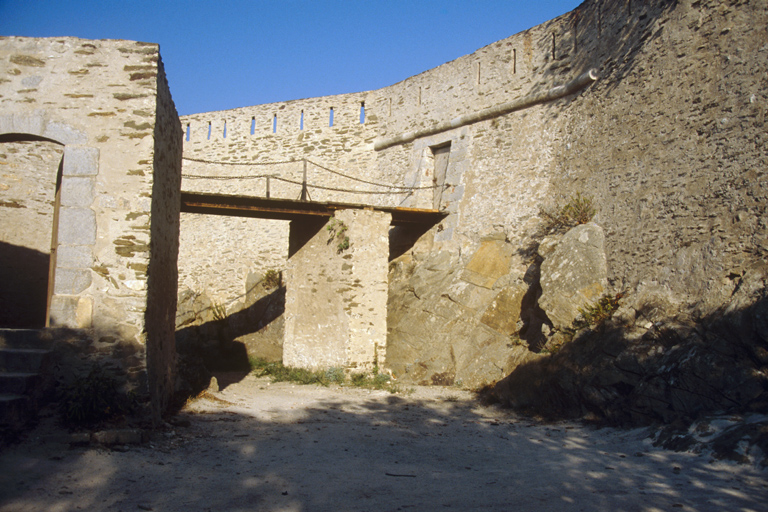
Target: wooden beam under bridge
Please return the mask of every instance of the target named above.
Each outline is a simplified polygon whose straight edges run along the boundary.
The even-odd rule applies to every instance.
[[[396,207],[388,207],[332,202],[318,202],[231,195],[188,192],[181,191],[181,212],[214,215],[283,220],[297,220],[322,217],[331,218],[335,211],[349,209],[364,209],[386,212],[392,215],[392,226],[434,225],[448,215],[438,210]]]

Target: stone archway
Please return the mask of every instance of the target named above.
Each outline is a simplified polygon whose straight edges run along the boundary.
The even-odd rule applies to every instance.
[[[61,156],[53,178],[39,180],[23,179],[29,190],[38,191],[51,183],[53,187],[51,202],[47,250],[41,250],[40,241],[35,248],[28,242],[17,245],[7,240],[9,233],[0,232],[0,240],[11,257],[21,262],[26,258],[31,262],[38,261],[35,267],[37,290],[27,295],[33,296],[31,317],[20,321],[4,322],[3,327],[40,327],[55,325],[78,328],[92,326],[92,298],[83,293],[90,287],[93,246],[96,240],[96,218],[91,206],[93,199],[93,183],[98,172],[98,149],[80,145],[87,139],[83,133],[62,123],[50,122],[37,112],[29,116],[16,116],[0,120],[0,138],[0,143],[12,144],[53,145],[61,148]],[[0,285],[11,299],[17,294],[24,291],[25,283],[23,279],[17,284],[7,286],[7,282]],[[10,206],[17,205],[25,209],[27,200],[11,199],[7,201]],[[17,277],[32,269],[22,266],[14,270]],[[10,224],[8,231],[18,231],[23,235],[23,228]],[[39,275],[45,265],[44,277]],[[47,258],[47,265],[40,263]],[[28,307],[21,304],[19,310]],[[41,290],[45,290],[41,300]]]
[[[13,141],[0,141],[0,327],[11,328],[40,328],[48,325],[48,315],[54,278],[58,212],[63,154],[63,146],[58,142],[30,137],[19,136]]]

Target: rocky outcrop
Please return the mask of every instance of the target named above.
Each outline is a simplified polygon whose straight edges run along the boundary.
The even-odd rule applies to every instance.
[[[571,327],[574,321],[580,314],[579,310],[600,298],[607,289],[607,264],[604,244],[605,238],[602,228],[596,224],[590,223],[577,226],[566,233],[560,240],[546,239],[540,244],[539,255],[545,259],[541,262],[540,281],[542,293],[537,303],[545,312],[553,327],[560,330]]]
[[[704,318],[692,318],[686,309],[676,308],[671,303],[647,294],[627,297],[624,305],[613,318],[600,328],[582,330],[557,353],[520,366],[493,388],[492,394],[504,404],[553,418],[587,418],[614,424],[648,424],[656,422],[691,421],[704,413],[719,412],[768,412],[768,267],[764,263],[753,266],[741,276],[731,300],[715,313]]]
[[[457,254],[444,251],[429,252],[427,247],[418,247],[391,262],[389,279],[388,328],[387,364],[400,381],[408,383],[448,385],[456,384],[474,387],[500,379],[521,363],[535,357],[517,336],[526,325],[529,311],[534,305],[528,293],[530,287],[523,279],[526,267],[511,245],[502,238],[490,238],[481,242],[474,254],[463,266]]]

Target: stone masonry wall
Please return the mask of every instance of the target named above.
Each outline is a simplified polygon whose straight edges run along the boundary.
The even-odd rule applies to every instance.
[[[286,280],[285,334],[283,346],[283,362],[288,366],[318,369],[334,367],[348,369],[352,371],[372,370],[375,365],[385,365],[387,328],[386,321],[388,287],[387,278],[388,234],[391,218],[389,213],[360,210],[341,210],[327,223],[311,227],[292,225],[292,255],[289,259]]]
[[[182,135],[178,126],[178,116],[169,89],[162,61],[158,61],[157,98],[154,130],[153,173],[150,237],[150,261],[148,269],[146,316],[148,381],[153,402],[153,417],[158,418],[164,412],[175,389],[175,370],[176,356],[175,335],[178,281],[178,262],[180,223],[180,210]]]
[[[367,92],[301,100],[185,116],[181,120],[185,133],[183,189],[189,191],[266,196],[266,175],[277,176],[270,180],[270,197],[297,199],[300,195],[304,167],[302,159],[308,159],[307,176],[310,184],[354,190],[383,190],[335,175],[324,168],[368,179],[373,178],[368,171],[375,168],[375,154],[371,151],[379,118],[371,107]],[[182,214],[180,269],[181,286],[208,294],[219,302],[226,303],[243,298],[245,278],[250,271],[283,270],[288,254],[288,226],[286,222],[248,219],[214,218],[192,214]],[[309,188],[310,198],[317,201],[369,202],[370,196]],[[333,108],[333,127],[329,124]],[[219,179],[204,179],[208,175]]]
[[[552,325],[538,307],[538,245],[544,235],[542,209],[551,210],[579,194],[591,199],[598,213],[594,220],[605,233],[608,293],[627,292],[627,300],[640,309],[643,302],[663,299],[668,311],[702,316],[722,305],[747,272],[765,259],[766,163],[764,125],[766,99],[766,2],[668,0],[611,2],[588,0],[571,12],[392,86],[342,98],[365,102],[367,123],[324,127],[310,142],[297,126],[298,113],[316,106],[324,114],[336,97],[310,99],[229,111],[257,121],[257,131],[248,142],[225,143],[222,127],[214,124],[224,113],[202,114],[188,118],[193,124],[184,155],[248,161],[277,161],[323,154],[323,165],[374,182],[429,188],[408,193],[359,197],[365,203],[442,208],[451,214],[403,259],[392,263],[388,351],[403,353],[399,366],[403,372],[416,354],[421,354],[418,381],[461,375],[475,383],[501,376],[525,357],[509,336],[540,339]],[[522,102],[572,81],[594,68],[598,80],[553,101],[535,101],[520,109],[468,124],[459,118],[510,102]],[[409,325],[433,325],[417,346],[410,346]],[[238,236],[238,251],[250,255],[274,242],[254,237],[249,251]],[[438,148],[451,144],[444,174],[436,168]],[[196,190],[222,191],[220,181],[196,180]],[[211,140],[195,131],[194,121],[211,122]],[[471,269],[491,272],[493,280],[474,279]],[[484,360],[473,340],[482,339],[482,353],[505,354]],[[439,132],[428,131],[453,120],[457,124]],[[222,175],[235,169],[223,167],[209,171]],[[278,112],[277,132],[268,122]],[[192,162],[185,161],[184,174],[192,173]],[[430,292],[422,296],[408,296],[416,289]],[[395,307],[406,296],[409,307]],[[345,199],[329,193],[318,198]],[[507,314],[517,322],[500,321]]]
[[[0,281],[5,284],[0,290],[0,325],[8,327],[41,327],[45,325],[47,312],[48,284],[57,176],[63,156],[63,146],[51,142],[26,141],[0,143],[0,210],[1,214],[0,232],[2,267]],[[18,290],[27,290],[22,295]]]
[[[158,256],[168,248],[166,263],[157,263],[161,271],[170,271],[174,255],[173,194],[168,192],[181,163],[172,164],[172,154],[156,162],[155,155],[177,145],[181,136],[159,62],[159,47],[155,44],[124,41],[91,41],[72,38],[35,39],[3,36],[0,40],[0,136],[5,140],[49,140],[64,145],[57,232],[58,246],[50,314],[52,325],[90,329],[92,347],[87,351],[118,360],[119,370],[141,383],[145,375],[145,343],[154,343],[145,318],[147,303],[147,272],[153,258],[150,239],[153,222],[170,223],[164,239],[156,242]],[[172,271],[161,298],[171,301],[175,294]],[[153,205],[153,187],[164,192],[156,201],[171,201],[165,206]],[[173,317],[163,321],[173,329]],[[155,177],[166,185],[155,187]],[[155,127],[159,116],[162,128]]]

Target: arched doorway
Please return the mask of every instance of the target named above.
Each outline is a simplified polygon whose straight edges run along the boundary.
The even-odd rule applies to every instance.
[[[64,146],[57,142],[34,135],[22,134],[0,134],[0,328],[39,328],[47,326],[55,265],[56,230]]]

